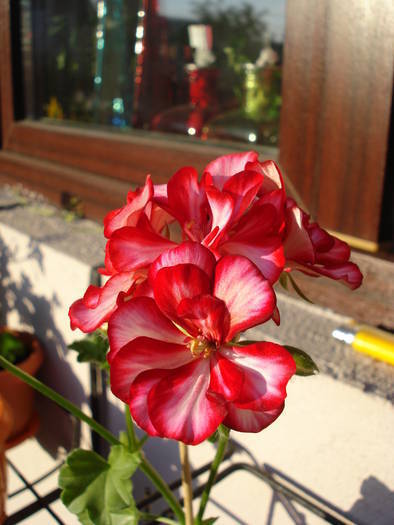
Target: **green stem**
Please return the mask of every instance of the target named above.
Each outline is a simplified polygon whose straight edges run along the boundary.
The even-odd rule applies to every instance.
[[[201,525],[206,506],[208,502],[210,493],[212,487],[219,467],[224,455],[229,437],[230,430],[222,425],[219,428],[219,438],[217,450],[216,454],[211,466],[209,477],[201,498],[199,510],[195,521],[196,525]]]
[[[133,421],[131,417],[129,406],[126,403],[125,408],[125,415],[127,431],[128,439],[129,443],[129,447],[131,451],[136,451],[138,446],[138,444],[135,432],[134,425]]]
[[[144,473],[152,482],[162,495],[169,505],[178,519],[179,523],[183,525],[185,524],[185,518],[184,513],[179,503],[176,499],[166,483],[161,476],[155,469],[146,459],[141,452],[142,460],[139,467]]]
[[[112,445],[120,445],[119,440],[103,426],[87,415],[71,402],[37,379],[26,373],[8,361],[4,357],[0,356],[0,366],[14,375],[48,398],[56,403],[82,421],[86,423],[98,434],[105,439]],[[163,496],[177,517],[180,524],[184,525],[185,521],[184,514],[180,505],[174,496],[166,483],[160,475],[141,453],[141,461],[140,468],[151,481]]]
[[[120,443],[116,437],[104,427],[79,409],[78,407],[58,393],[34,377],[26,373],[19,368],[15,366],[3,357],[0,355],[0,365],[14,375],[48,398],[50,399],[82,421],[88,424],[96,433],[102,437],[112,445],[118,445]]]

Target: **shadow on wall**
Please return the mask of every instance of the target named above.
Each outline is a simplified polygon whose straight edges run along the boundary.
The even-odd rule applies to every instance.
[[[42,273],[43,269],[43,257],[37,243],[30,242],[28,253],[23,255],[23,260],[16,251],[11,250],[0,237],[0,321],[1,325],[7,325],[11,313],[19,317],[18,326],[9,326],[18,329],[20,324],[25,329],[34,333],[42,342],[46,351],[44,362],[39,374],[40,379],[60,393],[73,392],[72,401],[79,406],[86,400],[85,395],[82,387],[65,358],[68,351],[60,330],[53,321],[51,313],[52,307],[59,304],[58,296],[54,292],[50,299],[36,294],[31,279],[23,273],[15,281],[9,270],[9,264],[16,261],[21,262],[35,262]],[[58,406],[41,396],[37,408],[41,421],[41,425],[37,438],[42,446],[53,455],[57,454],[58,446],[69,449],[74,439],[72,426],[69,417]]]
[[[394,522],[394,493],[374,476],[370,476],[363,481],[360,490],[361,496],[352,506],[347,512],[335,506],[335,502],[331,503],[325,499],[324,495],[320,495],[316,493],[269,464],[264,464],[263,467],[280,482],[284,482],[293,489],[312,498],[318,506],[340,513],[357,525],[392,525]],[[282,505],[287,512],[289,518],[297,525],[307,525],[308,521],[303,512],[299,512],[304,510],[299,504],[295,505],[286,497],[278,492],[273,490],[268,517],[265,525],[274,525],[275,521],[274,516],[274,510],[276,505]]]
[[[24,329],[33,332],[43,343],[46,351],[44,363],[39,375],[41,380],[80,407],[87,402],[86,393],[67,360],[68,349],[63,336],[63,328],[56,325],[53,314],[53,308],[61,306],[61,280],[59,280],[59,290],[52,292],[48,297],[36,293],[32,275],[39,274],[41,279],[45,271],[42,251],[39,244],[33,241],[29,242],[28,250],[21,253],[10,248],[0,236],[0,325],[6,325],[17,312],[18,326],[22,325]],[[55,404],[41,396],[37,408],[40,415],[41,425],[37,438],[43,448],[55,457],[60,446],[68,450],[75,444],[75,436],[78,430],[69,415]],[[145,452],[162,475],[168,480],[173,480],[179,477],[178,445],[174,442],[151,439],[145,446]],[[116,433],[125,428],[124,411],[113,403],[107,403],[105,417],[110,423],[111,429]],[[137,500],[153,490],[143,474],[137,473],[134,480]],[[29,276],[22,271],[17,275],[11,274],[11,268],[16,262],[29,267]],[[34,272],[30,272],[30,266],[34,267]],[[109,401],[113,394],[108,393]]]
[[[391,490],[374,476],[370,476],[362,482],[360,490],[361,496],[353,505],[349,511],[350,515],[363,521],[363,523],[370,523],[376,525],[392,525],[394,522],[394,492]]]

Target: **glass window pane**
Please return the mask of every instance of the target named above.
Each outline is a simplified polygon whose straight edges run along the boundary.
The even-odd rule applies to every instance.
[[[110,126],[126,130],[139,129],[179,134],[204,140],[221,140],[276,145],[281,101],[281,78],[285,12],[285,0],[249,0],[244,3],[234,0],[223,0],[218,2],[171,0],[70,0],[63,2],[52,0],[21,0],[21,12],[25,105],[28,118],[59,120]]]

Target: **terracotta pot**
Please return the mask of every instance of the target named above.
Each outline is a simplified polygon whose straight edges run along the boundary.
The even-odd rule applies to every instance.
[[[13,422],[11,410],[9,406],[0,395],[0,525],[5,521],[5,505],[7,493],[6,467],[4,449],[5,451],[5,442],[10,433],[13,426]]]
[[[13,424],[11,432],[8,439],[12,440],[25,431],[34,416],[34,390],[28,385],[5,370],[0,370],[0,396],[3,396],[6,401],[10,406],[13,418]],[[22,340],[22,342],[30,348],[31,352],[29,356],[22,362],[17,365],[22,370],[34,376],[42,364],[44,354],[41,344],[35,336],[26,332],[20,332],[2,328],[0,332],[8,332]]]

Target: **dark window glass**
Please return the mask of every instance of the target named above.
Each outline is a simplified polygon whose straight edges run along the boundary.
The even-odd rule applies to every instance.
[[[255,0],[244,3],[232,0],[218,2],[171,0],[69,0],[62,2],[55,0],[21,0],[22,47],[26,116],[35,119],[46,119],[105,125],[126,130],[139,129],[180,134],[205,140],[225,140],[277,145],[280,102],[285,0]]]

